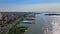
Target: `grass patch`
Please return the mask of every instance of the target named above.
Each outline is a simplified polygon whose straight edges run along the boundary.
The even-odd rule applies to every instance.
[[[22,27],[24,26],[20,27],[19,27],[15,29],[10,29],[10,32],[7,34],[22,34],[26,31],[24,30],[27,30],[27,27]]]

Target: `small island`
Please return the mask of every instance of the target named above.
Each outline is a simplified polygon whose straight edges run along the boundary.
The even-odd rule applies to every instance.
[[[47,15],[51,16],[54,15],[60,15],[60,14],[44,14]]]

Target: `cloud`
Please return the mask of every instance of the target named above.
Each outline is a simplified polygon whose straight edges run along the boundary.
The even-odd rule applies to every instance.
[[[0,10],[1,11],[21,11],[19,12],[24,11],[53,11],[51,10],[56,11],[60,11],[60,4],[58,3],[52,3],[48,4],[35,4],[23,5],[15,5],[5,6],[0,6],[1,7]]]

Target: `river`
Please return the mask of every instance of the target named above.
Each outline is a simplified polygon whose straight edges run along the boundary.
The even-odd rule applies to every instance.
[[[25,25],[29,27],[28,31],[23,34],[60,34],[60,16],[49,16],[41,14],[37,14],[35,17],[35,24],[26,24],[28,25]],[[21,25],[21,24],[20,23],[20,25]]]

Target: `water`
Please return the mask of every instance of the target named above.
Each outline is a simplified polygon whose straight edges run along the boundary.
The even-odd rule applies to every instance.
[[[36,14],[35,20],[35,24],[24,24],[29,27],[29,30],[23,34],[60,34],[60,16],[49,16],[38,14],[37,16]]]

